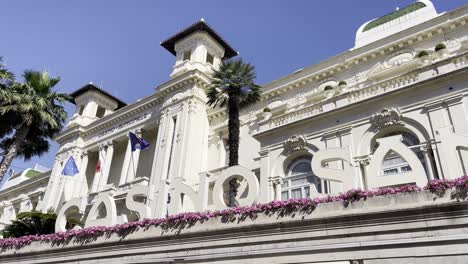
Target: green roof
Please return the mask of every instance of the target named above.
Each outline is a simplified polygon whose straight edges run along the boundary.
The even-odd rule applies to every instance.
[[[40,174],[41,174],[41,172],[34,170],[30,169],[32,170],[28,170],[25,175],[26,177],[31,178],[32,178]]]
[[[402,9],[398,10],[376,19],[370,22],[364,27],[363,32],[374,28],[391,21],[410,13],[425,7],[427,6],[424,3],[420,2],[416,2]]]

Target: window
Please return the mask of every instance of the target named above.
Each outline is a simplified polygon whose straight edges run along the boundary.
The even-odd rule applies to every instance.
[[[78,114],[81,116],[83,114],[85,106],[83,105],[81,105],[79,109]]]
[[[322,185],[325,185],[324,181],[320,180],[318,177],[313,174],[311,167],[311,156],[300,156],[292,161],[288,166],[286,170],[287,175],[283,182],[282,186],[281,199],[284,200],[293,199],[306,198],[310,197],[312,187],[315,191],[321,193],[322,191]]]
[[[212,54],[208,53],[207,52],[206,61],[206,62],[212,64],[213,66],[214,62],[214,56]]]
[[[183,61],[188,60],[192,59],[191,58],[191,51],[185,51],[183,54]]]
[[[405,160],[397,153],[390,151],[385,157],[383,161],[382,168],[383,166],[383,175],[389,175],[402,173],[411,171],[412,169],[411,168]]]
[[[381,175],[384,176],[393,175],[402,173],[411,172],[412,169],[404,158],[403,158],[396,152],[391,151],[386,154],[382,163],[382,171]],[[409,147],[419,145],[419,141],[417,137],[411,133],[398,131],[399,132],[392,132],[384,135],[381,138],[393,136],[400,135],[404,138],[402,142]],[[424,167],[426,167],[425,164],[424,156],[418,148],[413,148],[413,150],[420,160]],[[373,149],[374,153],[378,146],[379,145],[375,144]]]
[[[106,109],[100,106],[99,105],[96,113],[96,117],[101,118],[105,115],[105,113]]]

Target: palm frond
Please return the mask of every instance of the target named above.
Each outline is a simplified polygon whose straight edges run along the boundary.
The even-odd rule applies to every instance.
[[[213,107],[223,107],[226,103],[229,96],[235,94],[240,96],[240,106],[244,107],[259,101],[261,100],[262,89],[259,85],[255,84],[256,73],[255,72],[255,68],[252,64],[247,63],[240,59],[232,60],[225,61],[220,65],[219,70],[214,71],[211,76],[213,81],[206,92],[207,98],[208,99],[207,104]],[[242,87],[248,88],[248,92],[242,92]]]

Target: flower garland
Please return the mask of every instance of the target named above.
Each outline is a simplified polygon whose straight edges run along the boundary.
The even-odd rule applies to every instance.
[[[418,193],[424,189],[412,184],[394,188],[387,187],[371,190],[352,189],[348,191],[334,196],[330,196],[315,198],[292,199],[285,201],[274,201],[263,204],[255,204],[251,206],[229,208],[222,210],[215,211],[193,212],[182,213],[169,216],[165,218],[149,219],[110,226],[101,226],[44,235],[32,235],[16,238],[0,239],[0,247],[4,250],[8,248],[20,248],[29,244],[35,241],[42,241],[54,243],[63,243],[73,239],[85,241],[94,239],[100,236],[114,234],[125,235],[139,228],[148,228],[152,226],[160,226],[164,228],[173,227],[183,227],[208,220],[213,218],[230,219],[237,217],[253,217],[261,213],[265,214],[278,213],[281,215],[299,211],[309,213],[313,211],[318,204],[333,202],[341,202],[346,206],[350,203],[376,196],[381,196],[391,194]],[[452,198],[461,199],[467,199],[468,181],[468,176],[464,176],[460,178],[452,180],[432,180],[423,188],[439,196],[445,195],[446,191],[453,188]]]

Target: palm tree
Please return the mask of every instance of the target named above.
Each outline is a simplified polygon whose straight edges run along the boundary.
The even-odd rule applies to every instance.
[[[43,154],[49,150],[49,144],[48,139],[53,138],[62,128],[62,123],[67,119],[67,114],[62,105],[65,101],[71,100],[69,94],[57,93],[51,89],[60,81],[60,78],[51,78],[47,72],[29,71],[25,71],[24,75],[25,83],[14,82],[9,85],[0,87],[0,122],[4,120],[11,120],[11,127],[4,135],[0,135],[4,137],[0,142],[0,146],[5,152],[2,160],[0,163],[0,181],[2,180],[8,168],[15,157],[22,156],[27,160],[34,156]],[[8,133],[12,136],[7,137]]]
[[[260,101],[262,88],[254,82],[256,77],[254,66],[239,59],[235,60],[224,61],[220,66],[219,70],[214,71],[212,75],[213,81],[206,93],[208,98],[207,104],[213,107],[219,106],[222,107],[227,104],[227,110],[229,118],[228,126],[229,134],[228,144],[229,146],[229,166],[233,166],[238,165],[238,160],[239,138],[240,128],[239,113],[240,109],[256,102]]]
[[[5,91],[14,83],[15,77],[13,73],[6,68],[4,66],[2,57],[0,57],[0,94]],[[0,118],[0,138],[2,138],[7,135],[13,131],[14,126],[10,125],[14,122],[15,118],[12,114],[7,114],[9,115],[1,115]]]
[[[17,219],[13,220],[11,224],[6,226],[2,232],[3,238],[15,238],[30,235],[51,234],[55,232],[55,224],[57,216],[55,213],[51,212],[44,213],[36,211],[32,211],[30,212],[25,212],[18,214]]]

